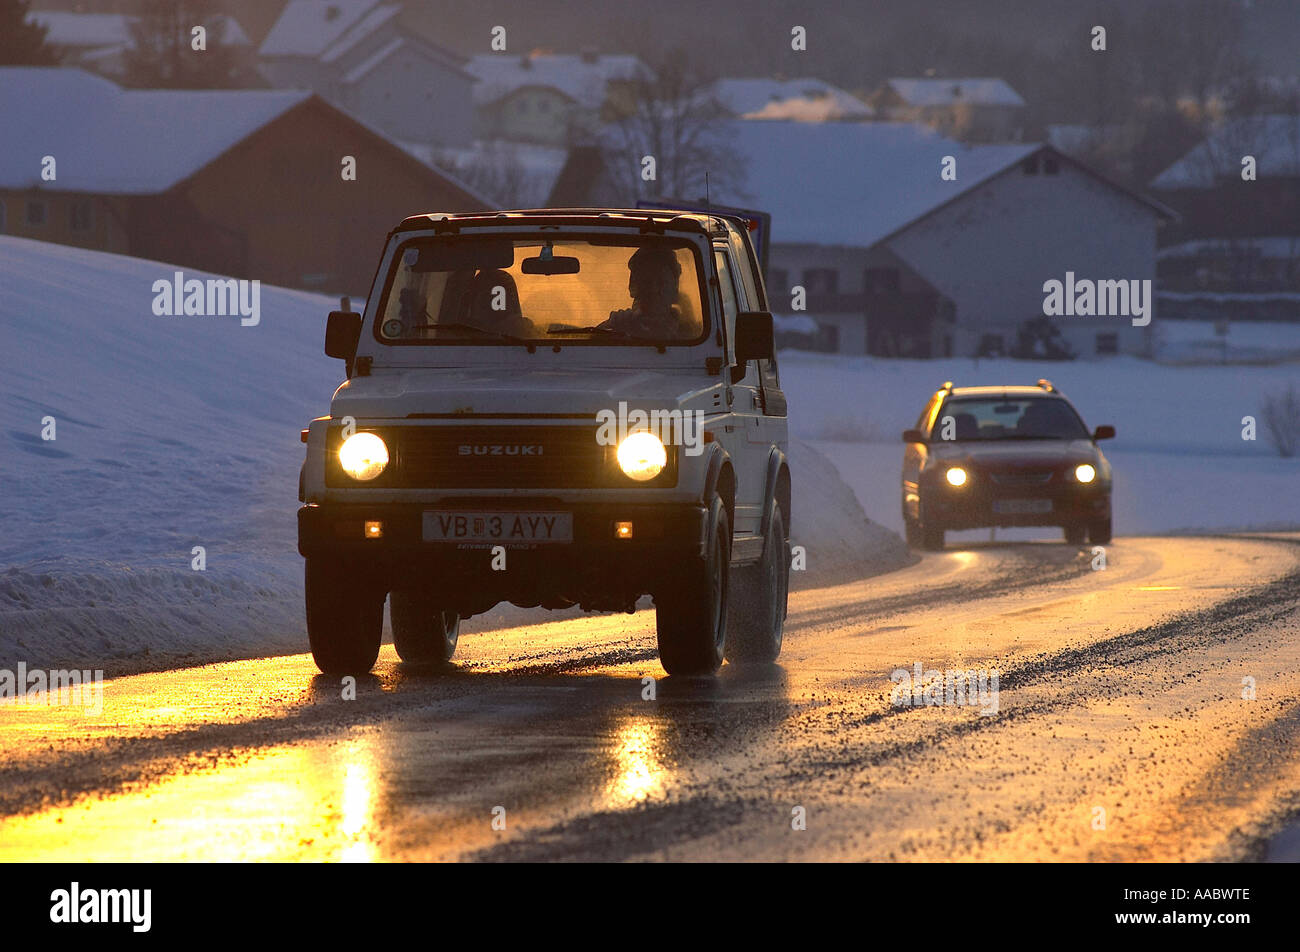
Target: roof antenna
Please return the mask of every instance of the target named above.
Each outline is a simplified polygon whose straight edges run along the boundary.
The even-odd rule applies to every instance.
[[[705,199],[706,211],[710,211],[711,209],[709,182],[709,172],[706,170],[705,176],[706,180],[706,195]]]

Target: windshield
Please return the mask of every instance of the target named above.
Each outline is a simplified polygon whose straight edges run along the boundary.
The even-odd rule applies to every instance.
[[[1015,399],[951,399],[944,404],[936,426],[937,435],[944,437],[945,418],[951,416],[954,422],[952,438],[958,441],[1031,439],[1089,439],[1089,433],[1072,407],[1062,399],[1034,397]]]
[[[693,247],[688,241],[630,236],[585,238],[558,235],[554,238],[449,237],[421,238],[403,244],[395,258],[375,327],[376,338],[385,343],[474,343],[688,344],[704,339],[699,272]]]

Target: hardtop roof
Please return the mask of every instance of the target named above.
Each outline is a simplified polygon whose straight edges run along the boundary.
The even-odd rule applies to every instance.
[[[482,226],[525,224],[533,222],[540,224],[572,224],[617,227],[653,224],[655,232],[668,229],[708,233],[716,233],[715,221],[726,222],[739,229],[744,220],[725,214],[669,209],[589,208],[567,207],[563,208],[523,209],[482,212],[447,213],[433,212],[406,217],[393,231],[406,231],[428,229],[458,231],[461,225]]]

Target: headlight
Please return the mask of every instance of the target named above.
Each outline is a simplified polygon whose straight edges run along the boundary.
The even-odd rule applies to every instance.
[[[645,481],[653,478],[663,470],[668,459],[664,445],[659,438],[649,432],[639,431],[628,435],[618,446],[616,454],[620,468],[629,477],[638,481]]]
[[[364,481],[376,478],[385,468],[389,461],[388,450],[383,440],[375,433],[359,432],[347,438],[339,449],[339,457],[342,468],[348,475],[357,480]]]
[[[1096,470],[1091,464],[1082,464],[1076,467],[1075,472],[1076,479],[1081,483],[1090,483],[1096,478]]]
[[[948,483],[955,487],[963,486],[967,481],[967,473],[962,467],[952,467],[947,470],[945,475]]]

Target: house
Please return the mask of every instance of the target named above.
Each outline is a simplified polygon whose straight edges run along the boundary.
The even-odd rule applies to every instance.
[[[896,121],[921,122],[945,135],[967,142],[1019,141],[1022,137],[1026,103],[1010,85],[1000,78],[894,78],[887,81],[868,99],[880,117]]]
[[[394,142],[309,92],[264,90],[181,91],[125,90],[108,80],[75,68],[0,68],[0,115],[5,116],[8,147],[0,151],[0,233],[164,261],[178,266],[293,287],[364,295],[369,287],[376,256],[389,229],[406,216],[419,211],[487,208],[488,202],[469,187],[416,159]],[[355,181],[342,175],[346,156],[355,158]]]
[[[1181,221],[1164,234],[1160,258],[1162,301],[1178,316],[1218,319],[1300,319],[1300,114],[1266,114],[1229,119],[1150,182],[1151,192],[1178,211]]]
[[[28,20],[46,27],[46,43],[54,47],[63,65],[85,68],[114,79],[121,78],[125,73],[128,54],[136,48],[133,27],[137,18],[119,13],[86,13],[70,11],[41,10],[29,12]],[[224,14],[216,14],[204,19],[212,43],[245,51],[250,47],[248,36],[234,18]]]
[[[784,315],[807,314],[826,330],[840,352],[922,357],[1013,352],[1026,322],[1044,315],[1046,281],[1065,281],[1068,273],[1092,280],[1154,280],[1157,226],[1173,212],[1098,175],[1088,168],[1042,144],[962,145],[920,125],[881,122],[816,124],[744,121],[733,123],[735,149],[747,158],[746,201],[772,214],[770,265],[767,278],[773,310]],[[1148,352],[1150,332],[1126,317],[1058,317],[1053,324],[1077,355]],[[739,198],[719,189],[715,201],[737,203]],[[941,173],[949,157],[956,180],[946,180]]]
[[[760,78],[727,78],[711,83],[706,92],[730,117],[749,119],[787,119],[810,122],[829,121],[861,121],[873,119],[874,110],[859,98],[844,90],[818,79],[810,78],[784,80]]]
[[[467,146],[473,139],[473,77],[465,69],[465,59],[418,36],[401,24],[402,4],[377,0],[289,0],[259,48],[259,70],[272,87],[309,89],[341,109],[359,117],[398,140],[447,146]]]
[[[520,56],[503,52],[472,56],[465,67],[478,81],[474,94],[478,138],[492,140],[508,140],[563,147],[588,137],[610,110],[619,110],[619,97],[628,95],[630,84],[651,74],[636,56],[585,51],[576,55],[535,52]]]

